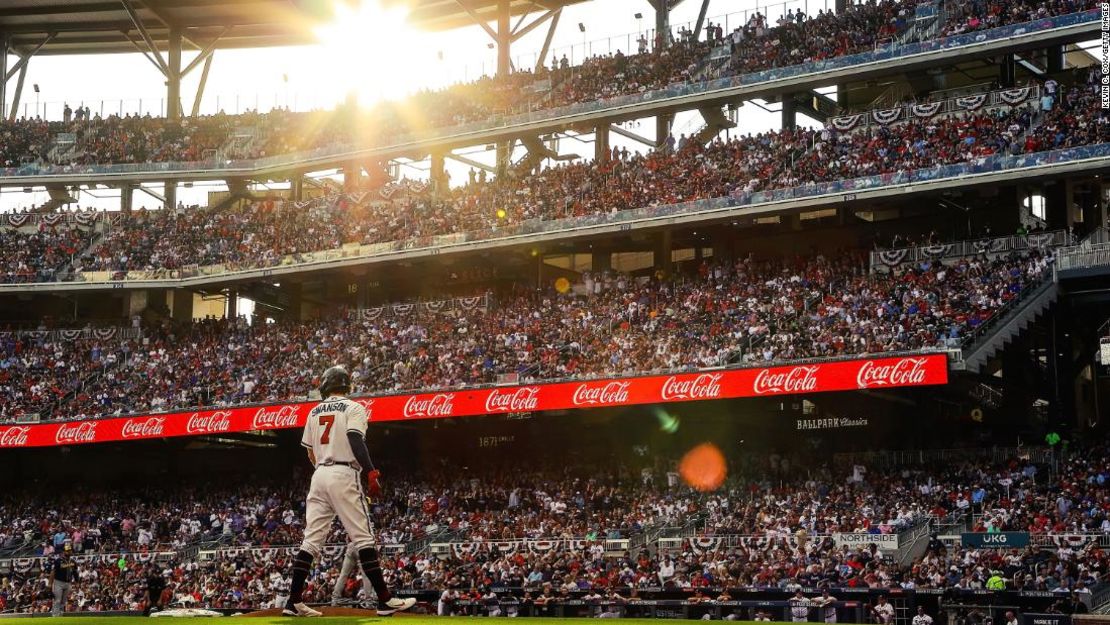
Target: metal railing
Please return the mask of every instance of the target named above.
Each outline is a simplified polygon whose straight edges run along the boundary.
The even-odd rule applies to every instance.
[[[1057,272],[1071,270],[1085,269],[1110,266],[1110,243],[1096,243],[1091,245],[1075,247],[1058,252],[1056,259],[1055,267]]]

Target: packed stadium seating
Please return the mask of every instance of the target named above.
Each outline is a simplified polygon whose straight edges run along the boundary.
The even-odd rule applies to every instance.
[[[396,483],[373,510],[384,543],[419,539],[429,527],[466,547],[444,554],[397,552],[387,563],[394,584],[403,589],[490,588],[584,592],[628,592],[634,588],[723,589],[813,587],[983,589],[992,569],[1002,572],[1008,589],[1090,592],[1086,589],[1106,578],[1106,555],[1089,537],[1110,532],[1104,483],[1110,472],[1104,444],[1072,451],[1059,468],[1017,459],[998,464],[970,461],[944,466],[907,467],[894,473],[865,465],[808,466],[806,457],[758,456],[717,493],[699,494],[666,479],[663,466],[648,474],[611,466],[576,477],[556,471],[514,475],[479,469],[464,479],[446,475]],[[191,595],[200,606],[254,608],[270,605],[289,571],[289,550],[270,548],[297,544],[303,517],[299,495],[305,488],[303,477],[291,486],[255,482],[251,485],[110,492],[44,498],[43,493],[5,494],[0,511],[3,545],[31,544],[34,556],[51,556],[70,547],[81,564],[71,608],[81,611],[140,608],[147,571],[165,569],[175,596]],[[834,532],[888,533],[937,521],[969,523],[975,531],[1024,530],[1039,538],[1033,549],[975,549],[950,546],[934,539],[920,560],[901,567],[872,546],[837,547],[828,535]],[[686,540],[678,551],[605,552],[599,540],[640,536],[649,528],[684,526],[716,542]],[[4,576],[0,596],[6,608],[29,608],[42,599],[43,574],[30,570]],[[308,591],[311,600],[328,601],[339,562],[319,562]],[[578,538],[542,548],[471,548],[475,541]],[[180,557],[196,544],[210,556],[193,560]],[[169,553],[156,564],[137,553]],[[122,568],[116,558],[99,555],[129,553]],[[1088,537],[1080,542],[1055,536]],[[342,543],[340,532],[330,542]]]
[[[1050,105],[1030,101],[964,110],[842,130],[830,126],[820,131],[793,129],[716,140],[705,146],[682,139],[673,151],[665,149],[641,155],[614,149],[611,160],[560,165],[537,173],[520,172],[495,180],[478,179],[449,191],[433,194],[427,184],[401,182],[354,194],[299,203],[263,201],[228,210],[186,208],[178,211],[140,211],[119,218],[88,253],[78,253],[77,270],[116,272],[177,269],[188,266],[265,267],[298,260],[298,255],[353,244],[365,245],[415,240],[465,231],[470,239],[496,237],[513,226],[539,219],[591,219],[625,210],[674,205],[701,199],[731,197],[740,202],[753,193],[877,175],[893,175],[943,165],[970,163],[991,155],[1015,155],[1108,142],[1110,136],[1093,75],[1069,87],[1062,87]],[[28,240],[27,260],[21,263],[35,268],[51,266]],[[7,281],[42,279],[47,270],[10,272]],[[31,237],[20,232],[8,232],[9,237]]]
[[[6,418],[31,413],[61,419],[218,404],[224,405],[304,396],[321,369],[338,361],[351,364],[360,391],[453,387],[494,382],[507,373],[525,380],[547,380],[700,368],[740,362],[764,362],[936,348],[958,343],[1043,276],[1052,259],[1041,251],[990,259],[965,258],[949,264],[935,262],[870,274],[860,253],[760,262],[750,259],[699,266],[698,273],[672,282],[615,274],[587,275],[575,294],[548,290],[505,295],[486,312],[350,320],[342,317],[299,323],[247,324],[245,319],[147,327],[142,338],[83,338],[70,341],[10,333],[0,341],[0,374]]]
[[[616,53],[586,59],[576,67],[560,61],[553,70],[525,71],[414,95],[407,101],[380,105],[361,120],[345,109],[327,113],[254,112],[170,121],[153,117],[112,117],[53,122],[26,120],[0,126],[0,165],[32,172],[43,167],[74,171],[93,165],[254,158],[359,141],[366,146],[398,140],[414,131],[494,119],[511,113],[528,112],[659,89],[673,83],[703,80],[711,49],[716,45],[731,45],[731,60],[726,69],[714,68],[713,76],[720,77],[778,68],[866,51],[900,35],[910,23],[915,3],[886,1],[852,4],[842,13],[820,11],[814,17],[792,12],[774,25],[758,11],[731,34],[714,30],[709,40],[697,41],[687,38],[637,54]],[[1098,6],[1091,0],[1031,4],[966,2],[949,15],[941,33],[954,34],[1086,10]],[[58,133],[76,137],[62,149],[51,149]],[[234,136],[239,128],[249,129],[250,139],[238,142]]]

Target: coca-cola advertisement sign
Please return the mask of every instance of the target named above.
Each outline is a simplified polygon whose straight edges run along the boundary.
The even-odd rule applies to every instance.
[[[454,394],[449,393],[426,396],[411,395],[406,401],[403,408],[402,415],[405,419],[416,418],[450,417],[454,410]]]
[[[125,439],[140,438],[163,437],[166,417],[148,417],[142,418],[129,419],[125,421],[121,429],[121,437]]]
[[[776,369],[762,369],[756,376],[753,386],[753,391],[756,395],[790,393],[803,393],[816,391],[818,383],[818,375],[821,365],[810,365],[808,366],[798,366],[786,370]]]
[[[595,384],[585,383],[581,384],[576,388],[572,397],[573,404],[577,406],[612,405],[626,403],[629,398],[629,388],[632,383],[628,381],[610,381],[612,382]]]
[[[221,433],[228,432],[231,427],[230,417],[231,413],[228,411],[217,411],[209,413],[194,413],[188,417],[186,425],[186,432],[190,434],[202,434]]]
[[[665,401],[717,399],[721,397],[721,385],[722,373],[715,374],[703,374],[692,377],[684,377],[674,376],[667,378],[663,385],[660,398]]]
[[[31,430],[31,426],[13,426],[0,431],[0,447],[21,447],[28,445],[28,436]]]
[[[527,412],[537,410],[540,394],[540,387],[520,387],[513,390],[502,391],[501,389],[494,389],[489,392],[485,404],[485,408],[487,413],[502,412]]]
[[[911,356],[834,361],[774,367],[724,369],[676,374],[488,388],[458,389],[446,392],[368,396],[355,399],[369,410],[373,407],[373,423],[414,419],[458,417],[676,402],[828,392],[849,392],[870,388],[891,388],[944,384],[948,381],[947,357],[942,354],[923,354]],[[54,422],[0,427],[0,448],[34,447],[216,434],[302,427],[315,402],[300,402],[112,418],[94,421]]]
[[[275,409],[264,407],[258,409],[252,420],[252,429],[260,430],[265,429],[278,429],[298,427],[300,422],[297,407],[292,405],[284,405]]]
[[[921,384],[925,380],[927,359],[923,357],[915,358],[902,358],[888,364],[877,364],[873,361],[865,361],[860,367],[856,378],[858,388],[863,389],[875,387],[887,387],[908,386]]]
[[[95,441],[97,422],[85,422],[80,422],[63,424],[58,427],[55,436],[55,442],[59,444],[84,443]]]

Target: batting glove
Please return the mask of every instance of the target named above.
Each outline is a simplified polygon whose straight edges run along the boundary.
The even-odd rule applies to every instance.
[[[372,497],[378,497],[381,493],[381,486],[379,481],[381,473],[376,469],[371,471],[366,474],[367,494]]]

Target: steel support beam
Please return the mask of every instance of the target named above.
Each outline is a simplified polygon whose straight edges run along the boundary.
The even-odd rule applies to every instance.
[[[171,210],[177,207],[177,181],[167,180],[164,185],[164,196],[165,194],[164,205],[165,208]]]
[[[0,109],[0,119],[6,119],[8,71],[7,56],[8,58],[8,36],[4,33],[0,32],[0,79]]]
[[[781,120],[781,129],[794,129],[797,125],[796,119],[797,107],[794,94],[784,94],[782,97]]]
[[[561,10],[550,10],[527,25],[522,29],[514,29],[512,32],[511,39],[514,43],[548,20],[556,16]]]
[[[486,171],[488,173],[495,173],[495,168],[475,160],[471,159],[468,157],[448,152],[443,155],[445,157],[475,168]]]
[[[619,135],[638,142],[649,147],[657,147],[660,145],[655,141],[647,138],[614,124],[610,124],[609,129],[610,131]]]
[[[132,37],[130,33],[125,33],[122,34],[132,45],[139,52],[154,66],[156,70],[165,75],[163,67],[150,53],[147,49]]]
[[[166,63],[162,58],[154,41],[142,22],[131,0],[120,0],[121,4],[127,13],[136,28],[146,43],[152,55],[153,59],[160,68],[165,76],[169,77],[169,69]]]
[[[171,119],[177,119],[181,117],[182,111],[180,88],[182,74],[181,69],[182,38],[180,29],[175,27],[169,31],[168,46],[168,62],[166,78],[167,92],[166,118]]]
[[[496,37],[497,53],[497,76],[507,76],[511,71],[511,44],[513,40],[513,36],[510,26],[511,11],[510,0],[499,0],[497,8],[497,33]]]
[[[545,39],[544,43],[538,56],[535,71],[539,72],[544,66],[548,52],[560,18],[562,9],[560,8],[555,11]]]
[[[610,158],[610,137],[609,130],[610,126],[607,122],[597,126],[595,133],[595,141],[594,145],[595,151],[595,161],[602,162],[607,162]]]
[[[143,192],[155,199],[161,201],[165,206],[166,202],[166,197],[153,191],[150,189],[145,187],[141,184],[134,186],[134,190],[138,190]]]
[[[709,4],[709,0],[702,0],[694,32],[694,39],[695,41],[699,40],[703,27],[707,13],[707,11]]]
[[[15,92],[13,98],[11,109],[8,116],[8,119],[11,123],[15,121],[22,94],[24,84],[29,63],[24,63],[20,69],[18,76]]]
[[[186,76],[198,66],[202,62],[207,62],[213,53],[217,44],[231,29],[230,26],[224,28],[221,33],[214,38],[207,46],[200,50],[200,54],[189,63],[180,73],[182,77]]]
[[[120,186],[120,208],[121,212],[129,212],[132,210],[134,201],[134,193],[135,185],[130,183],[125,183]]]
[[[191,115],[195,117],[199,116],[199,112],[205,89],[207,80],[214,56],[214,52],[207,55],[204,64],[191,111]]]
[[[674,113],[662,113],[656,116],[656,145],[662,146],[666,144],[667,140],[670,136],[674,119]]]
[[[481,18],[478,15],[472,8],[460,0],[456,0],[456,2],[471,18],[475,23],[482,27],[491,38],[496,42],[498,38],[496,32]]]
[[[56,33],[49,33],[43,41],[39,43],[36,47],[29,52],[20,56],[20,60],[4,74],[5,79],[9,80],[29,62],[30,58],[36,54],[48,43],[55,38]]]
[[[671,37],[669,19],[670,6],[667,0],[649,0],[649,4],[655,9],[655,19],[656,41],[660,47],[668,47]]]

